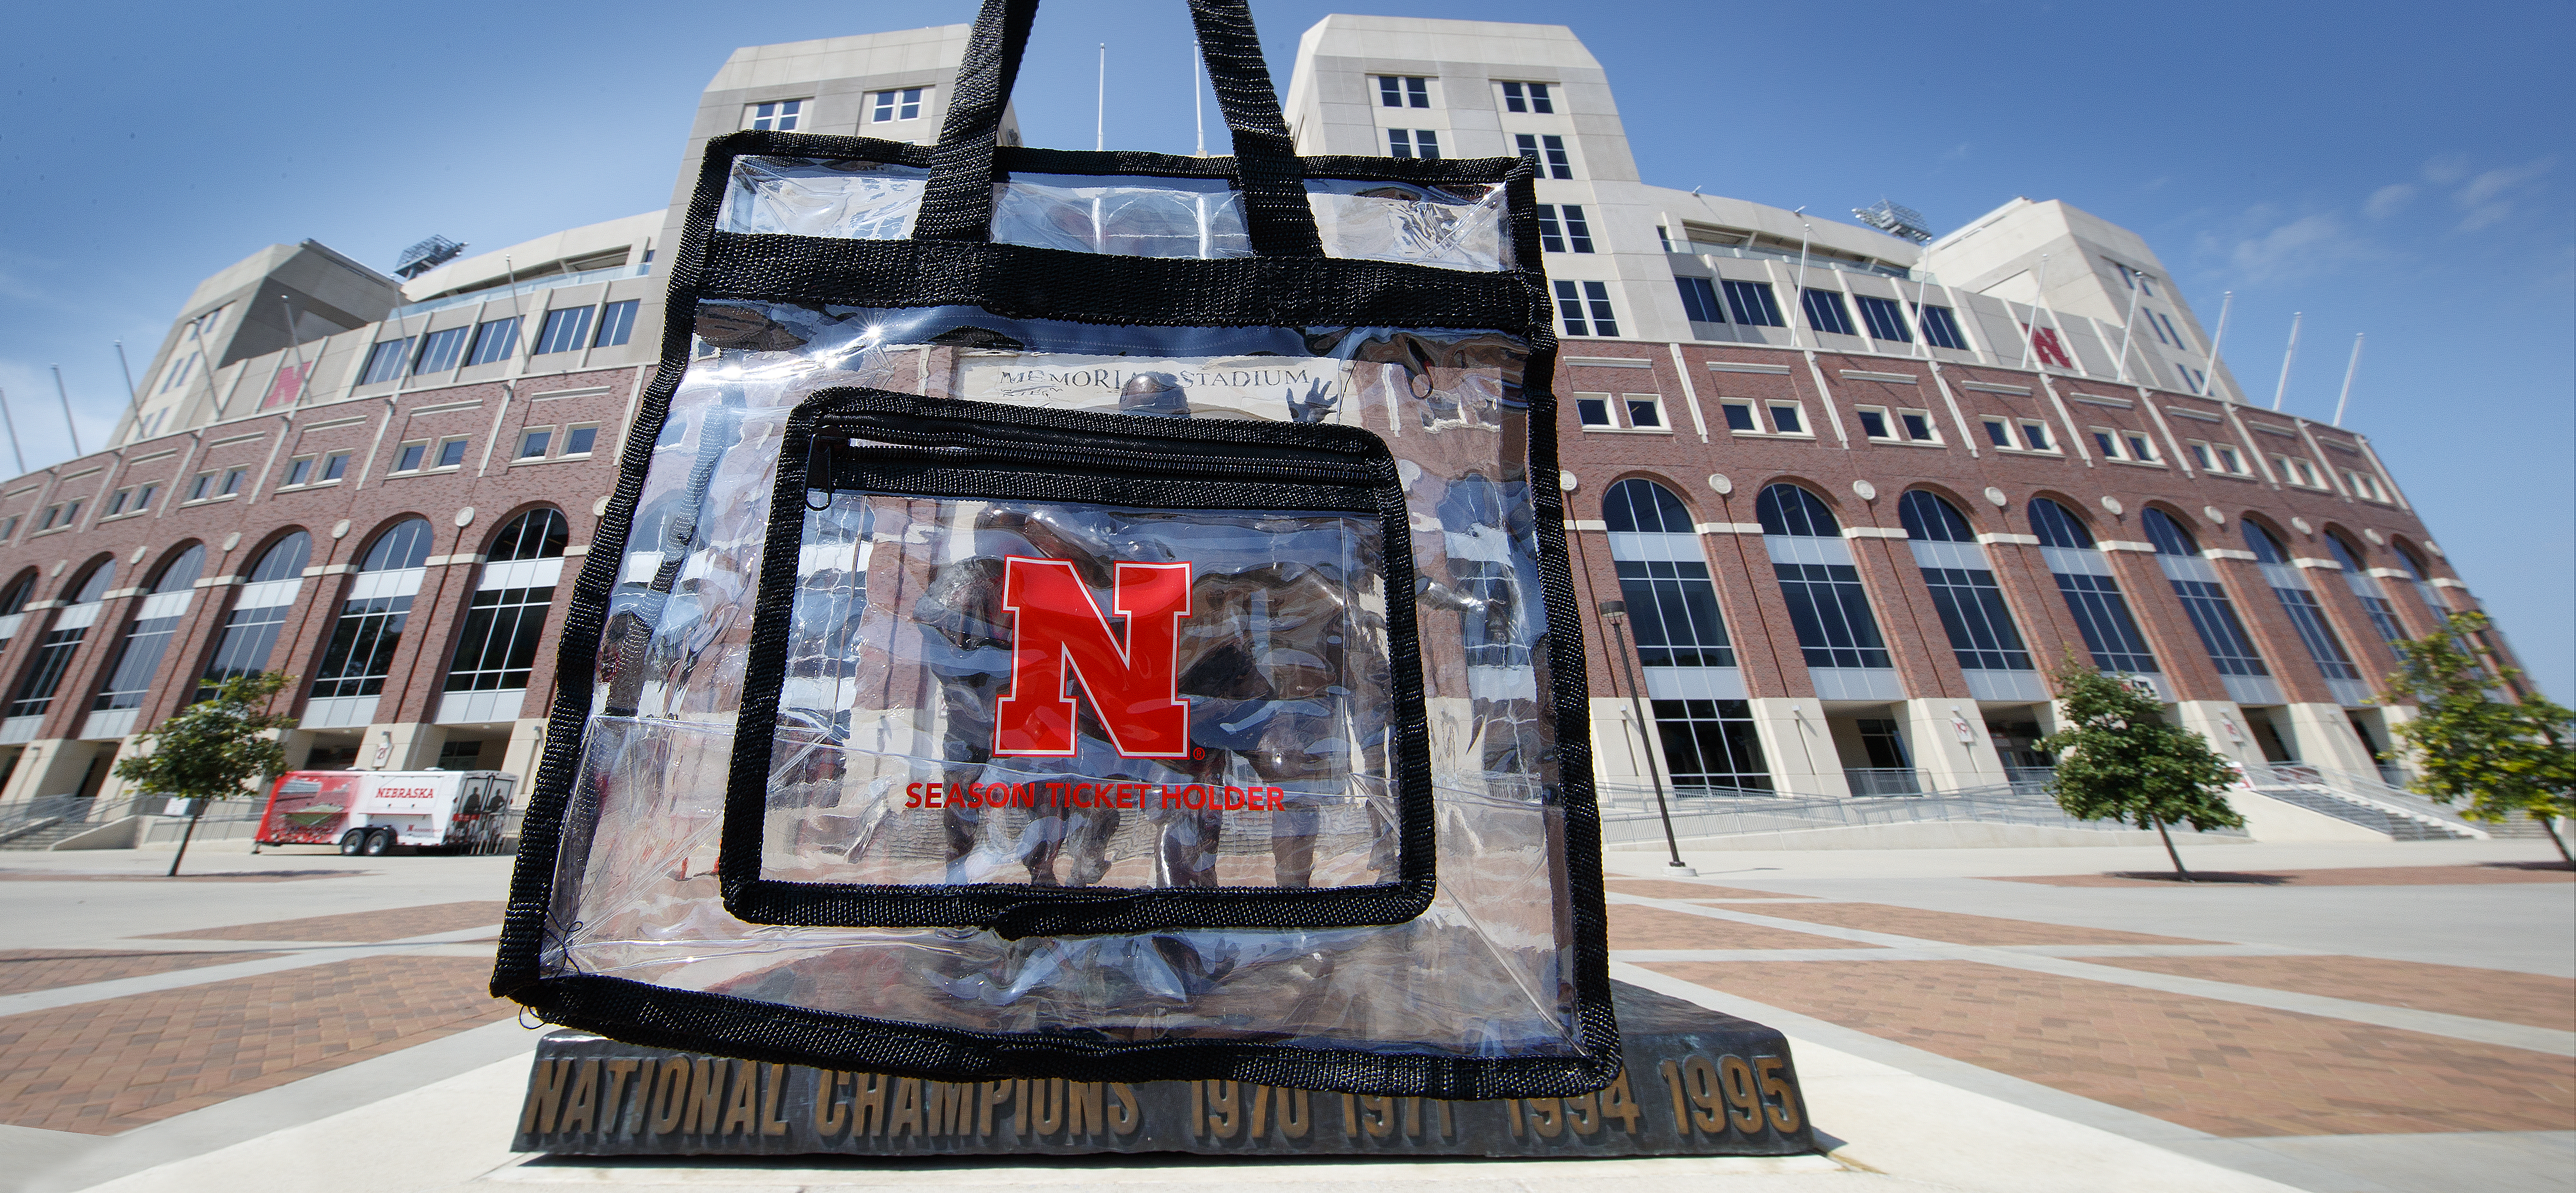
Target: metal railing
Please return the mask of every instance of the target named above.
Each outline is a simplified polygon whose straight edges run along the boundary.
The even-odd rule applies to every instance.
[[[1668,251],[1678,255],[1715,256],[1759,260],[1780,260],[1796,265],[1801,255],[1796,251],[1772,248],[1768,246],[1722,245],[1693,241],[1676,241]],[[1809,252],[1806,263],[1809,269],[1827,269],[1903,279],[1912,277],[1912,271],[1902,267],[1828,257]]]
[[[549,275],[520,283],[475,290],[397,307],[385,316],[383,322],[390,323],[418,315],[489,300],[502,300],[545,290],[627,278],[650,276],[651,266],[647,264],[624,265],[564,274]]]
[[[2459,811],[2377,778],[2303,763],[2248,764],[2244,768],[2248,787],[2263,794],[2292,791],[2451,830],[2452,835],[2488,838],[2491,829],[2467,820]]]
[[[1923,795],[1927,786],[1927,777],[1921,772],[1904,768],[1845,768],[1843,772],[1848,789],[1853,796]]]
[[[1674,836],[1689,839],[1873,825],[1936,822],[1966,822],[2109,831],[2135,831],[2135,826],[2118,821],[2087,821],[2068,815],[2051,799],[2024,784],[2007,783],[1905,796],[1860,796],[1840,798],[1737,789],[1733,796],[1710,798],[1693,792],[1671,801]],[[1601,784],[1603,843],[1609,846],[1660,840],[1662,830],[1650,793],[1642,784]],[[2209,836],[2243,836],[2241,830],[2222,830]],[[2187,830],[2175,825],[2178,836]]]

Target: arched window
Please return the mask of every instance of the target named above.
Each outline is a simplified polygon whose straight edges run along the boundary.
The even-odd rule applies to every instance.
[[[36,573],[30,570],[10,586],[4,595],[0,595],[0,616],[13,615],[22,612],[34,593],[37,577]]]
[[[202,544],[193,544],[162,565],[119,650],[118,656],[92,705],[93,712],[115,712],[139,708],[152,683],[172,635],[185,618],[194,594],[194,584],[202,574],[206,553]],[[131,726],[94,726],[84,736],[122,736]]]
[[[522,690],[528,687],[549,607],[553,602],[568,538],[568,526],[560,512],[547,508],[528,512],[508,523],[495,539],[468,608],[444,691],[451,692]],[[499,719],[476,715],[473,720]]]
[[[1837,519],[1823,501],[1807,490],[1793,484],[1781,483],[1765,487],[1757,500],[1756,515],[1766,535],[1829,538],[1840,537],[1840,528]]]
[[[1994,578],[1990,563],[1963,514],[1947,501],[1928,491],[1910,490],[1901,499],[1899,509],[1917,563],[1961,669],[1972,671],[2028,671],[2033,669],[2025,643],[2017,631]]]
[[[2416,552],[2404,542],[2392,542],[2392,547],[2413,580],[2418,583],[2428,583],[2430,579],[2428,570]]]
[[[2360,673],[2327,621],[2303,570],[2291,564],[2288,550],[2273,533],[2250,518],[2240,519],[2242,535],[2248,549],[2255,555],[2266,578],[2320,672],[2336,690],[2339,704],[2354,705],[2366,702],[2370,693],[2359,684]],[[2348,681],[2349,687],[2338,687],[2335,681]]]
[[[2141,520],[2150,540],[2160,555],[2200,558],[2200,548],[2191,533],[2161,510],[2150,507],[2141,512]]]
[[[314,699],[372,698],[380,695],[422,576],[423,566],[435,539],[426,519],[410,518],[383,532],[369,548],[327,645],[312,690]],[[334,711],[356,715],[356,708]]]
[[[1818,497],[1794,485],[1782,483],[1764,488],[1755,508],[1765,534],[1765,541],[1807,666],[1811,669],[1889,669],[1892,664],[1836,518]],[[1851,693],[1855,698],[1897,694],[1891,684],[1886,692]]]
[[[2241,532],[2247,547],[2262,564],[2289,564],[2289,555],[2286,549],[2270,531],[2249,518],[2240,520]]]
[[[53,624],[39,644],[18,693],[6,710],[9,719],[44,715],[79,646],[99,615],[101,599],[112,586],[117,569],[112,557],[93,565],[70,589],[69,605],[56,614]]]
[[[2449,619],[2449,606],[2438,587],[2431,583],[2430,573],[2421,556],[2408,544],[2402,541],[2392,541],[2390,546],[2410,576],[2420,599],[2435,619],[2447,629]]]
[[[2267,684],[2239,684],[2234,679],[2268,676],[2268,672],[2211,565],[2188,530],[2164,512],[2151,506],[2141,512],[2141,522],[2158,552],[2159,563],[2185,609],[2216,670],[2229,681],[2231,699],[2250,704],[2278,703],[2278,691]]]
[[[1605,496],[1603,510],[1606,527],[1612,532],[1695,534],[1696,529],[1688,511],[1678,496],[1662,485],[1643,479],[1628,479],[1612,485]]]
[[[1975,543],[1975,535],[1965,516],[1947,501],[1930,492],[1918,489],[1906,492],[1900,502],[1900,519],[1911,540],[1963,543]]]
[[[2363,604],[2376,630],[2386,643],[2393,644],[2405,639],[2405,635],[2397,620],[2394,606],[2387,598],[2376,577],[2370,576],[2362,560],[2362,551],[2338,532],[2330,530],[2324,534],[2329,550],[2343,571],[2347,585]]]
[[[1671,697],[1650,701],[1665,759],[1676,789],[1769,788],[1770,783],[1747,700],[1692,697],[1717,689],[1705,672],[1665,669],[1736,667],[1703,550],[1688,511],[1677,495],[1656,482],[1632,478],[1612,485],[1604,499],[1604,518],[1637,655],[1646,672],[1645,686]]]
[[[310,561],[312,541],[308,533],[297,529],[271,545],[261,554],[238,593],[194,699],[210,699],[217,685],[236,676],[258,674],[268,669],[278,636],[303,584],[302,575]]]
[[[2108,563],[2099,552],[2088,529],[2075,516],[2053,500],[2038,497],[2029,504],[2028,517],[2034,536],[2041,540],[2050,570],[2098,668],[2115,673],[2156,674],[2160,670],[2128,607]]]

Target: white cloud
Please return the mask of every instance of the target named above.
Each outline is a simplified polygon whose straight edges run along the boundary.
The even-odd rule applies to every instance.
[[[2364,210],[2367,215],[2375,219],[2384,219],[2404,209],[2412,201],[2417,189],[2410,184],[2398,183],[2379,188],[2365,201]]]
[[[1972,149],[1972,143],[1962,142],[1943,154],[1941,160],[1946,161],[1953,161],[1964,160],[1969,156]]]
[[[2471,211],[2457,226],[2456,231],[2464,233],[2477,231],[2503,221],[2512,213],[2512,204],[2505,202],[2496,202],[2481,206]]]
[[[2306,276],[2376,255],[2367,242],[2354,235],[2341,218],[2331,213],[2317,213],[2291,220],[2223,247],[2231,270],[2248,282],[2280,281]]]
[[[2468,171],[2468,162],[2465,154],[2450,154],[2428,160],[2421,168],[2422,176],[2429,181],[2446,184],[2465,176]]]

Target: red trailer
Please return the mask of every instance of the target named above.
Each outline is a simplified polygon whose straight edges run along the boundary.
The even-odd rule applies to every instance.
[[[337,845],[343,854],[379,856],[399,845],[422,851],[498,853],[517,777],[501,771],[349,771],[288,771],[276,781],[256,839],[260,845]]]

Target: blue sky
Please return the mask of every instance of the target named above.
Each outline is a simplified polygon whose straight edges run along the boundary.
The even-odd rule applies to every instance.
[[[2568,4],[2447,4],[2439,10],[2238,4],[1573,5],[1487,0],[1479,4],[1257,2],[1275,74],[1283,87],[1298,33],[1330,10],[1570,24],[1608,69],[1646,180],[1829,213],[1893,197],[1946,231],[2016,195],[2067,200],[2145,235],[2208,326],[2234,290],[2227,354],[2249,393],[2270,394],[2294,310],[2307,316],[2286,408],[2330,416],[2354,333],[2370,337],[2347,423],[2370,435],[2471,587],[2499,616],[2538,681],[2563,702],[2576,692],[2576,163],[2563,120],[2575,97],[2562,59],[2576,16]],[[61,363],[85,444],[98,445],[125,400],[110,342],[122,338],[139,368],[196,281],[266,244],[312,237],[380,267],[433,231],[485,248],[665,204],[697,92],[733,46],[971,20],[971,3],[561,6],[464,2],[420,11],[356,5],[30,5],[13,16],[0,138],[0,374],[31,465],[69,454],[48,366]],[[1090,147],[1095,44],[1111,42],[1110,145],[1185,152],[1192,146],[1187,21],[1178,0],[1058,0],[1041,14],[1018,106],[1032,144]]]

